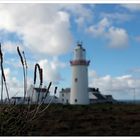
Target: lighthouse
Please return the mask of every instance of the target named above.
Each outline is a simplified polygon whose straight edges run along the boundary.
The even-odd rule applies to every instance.
[[[89,104],[88,86],[88,68],[90,61],[87,61],[86,58],[86,50],[82,47],[82,43],[77,43],[77,45],[75,49],[74,50],[74,57],[72,61],[70,61],[70,63],[72,70],[71,86],[70,99],[70,104],[74,104],[85,105]]]

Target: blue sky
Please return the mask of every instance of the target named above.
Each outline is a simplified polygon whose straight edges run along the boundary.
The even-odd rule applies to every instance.
[[[18,46],[25,51],[28,62],[29,69],[28,80],[29,85],[33,83],[33,69],[35,63],[39,63],[43,69],[44,77],[44,85],[48,85],[49,81],[53,81],[53,88],[56,84],[59,88],[59,89],[71,86],[71,70],[69,62],[73,56],[72,52],[78,41],[82,41],[87,53],[87,57],[91,62],[89,68],[89,86],[100,88],[103,94],[113,94],[114,97],[118,99],[133,99],[133,88],[136,88],[136,95],[137,99],[140,99],[140,54],[139,56],[140,48],[140,21],[139,17],[140,11],[140,4],[66,4],[0,4],[0,42],[1,42],[5,60],[4,66],[8,84],[12,96],[15,92],[19,91],[19,95],[21,95],[23,86],[22,79],[22,70],[18,55],[15,48]]]

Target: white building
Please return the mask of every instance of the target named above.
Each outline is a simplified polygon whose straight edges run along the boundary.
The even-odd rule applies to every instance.
[[[112,95],[105,95],[101,94],[101,93],[98,88],[93,88],[89,87],[88,90],[88,94],[89,102],[90,104],[101,103],[116,103],[117,101],[113,99]],[[69,88],[65,88],[67,89],[62,89],[60,92],[59,97],[60,103],[65,104],[70,104],[70,99],[71,89]]]
[[[70,88],[63,89],[63,87],[59,94],[59,97],[60,103],[65,104],[70,104]]]
[[[15,104],[22,104],[24,101],[24,97],[13,97],[10,99],[10,103]],[[25,97],[25,103],[27,101]]]
[[[47,92],[47,88],[46,87],[42,88],[38,88],[33,86],[32,84],[30,87],[30,89],[29,87],[27,94],[28,92],[28,96],[30,99],[32,104],[33,103],[34,104],[43,102],[44,103],[50,103],[48,102],[55,103],[59,103],[60,102],[58,97],[51,95],[50,96],[50,92]]]
[[[89,104],[88,87],[88,69],[89,61],[86,60],[86,50],[81,46],[83,45],[78,43],[76,48],[74,50],[74,57],[72,61],[70,61],[70,62],[72,69],[72,75],[71,84],[70,99],[69,103],[72,104],[78,104],[85,105]]]

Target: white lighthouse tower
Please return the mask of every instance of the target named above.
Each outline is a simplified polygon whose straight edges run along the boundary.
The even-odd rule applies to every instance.
[[[89,104],[88,86],[88,66],[90,62],[86,60],[86,50],[83,48],[81,43],[78,43],[76,48],[74,50],[74,57],[72,61],[70,61],[70,62],[72,69],[72,81],[70,97],[70,104],[74,104],[85,105]]]

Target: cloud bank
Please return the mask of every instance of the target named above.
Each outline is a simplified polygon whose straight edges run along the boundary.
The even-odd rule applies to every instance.
[[[92,87],[96,87],[97,89],[97,87],[101,90],[102,94],[110,94],[114,95],[115,98],[120,99],[129,99],[133,100],[134,89],[135,87],[137,99],[140,99],[140,94],[139,96],[140,88],[140,80],[139,78],[135,78],[131,75],[123,75],[114,77],[110,75],[100,76],[95,72],[97,71],[91,70],[89,72],[89,85]]]
[[[92,25],[87,28],[86,31],[88,33],[93,37],[96,38],[102,38],[108,41],[108,46],[112,48],[120,48],[128,46],[128,37],[129,39],[127,31],[125,29],[113,26],[112,27],[112,23],[107,19],[109,18],[103,18],[103,19],[99,21],[96,25]]]
[[[54,55],[58,55],[62,54],[66,52],[70,49],[72,42],[73,38],[70,29],[70,17],[68,13],[61,10],[60,11],[59,5],[57,8],[57,5],[45,4],[0,4],[0,29],[9,32],[13,32],[17,34],[18,36],[22,41],[24,45],[25,46],[33,52],[44,54]]]

